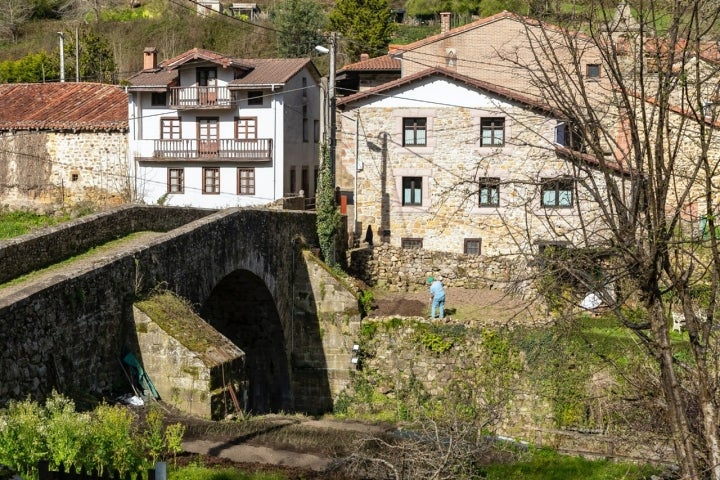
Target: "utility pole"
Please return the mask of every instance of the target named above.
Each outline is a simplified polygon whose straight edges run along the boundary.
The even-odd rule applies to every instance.
[[[334,190],[336,182],[336,93],[336,60],[337,36],[337,32],[331,32],[330,39],[330,58],[328,94],[328,100],[330,131],[330,138],[329,145],[330,150],[331,174],[332,184]]]

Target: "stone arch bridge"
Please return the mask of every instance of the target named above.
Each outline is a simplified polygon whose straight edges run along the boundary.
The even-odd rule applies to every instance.
[[[140,295],[160,285],[187,299],[205,320],[246,353],[249,382],[256,386],[247,408],[258,413],[283,410],[315,413],[331,409],[333,398],[348,382],[359,319],[356,296],[306,249],[317,244],[314,213],[261,209],[232,209],[220,211],[147,206],[131,206],[84,218],[0,243],[0,401],[46,397],[54,389],[77,399],[89,394],[107,396],[129,388],[120,360],[128,349],[137,351],[137,335],[133,321],[133,305]],[[137,234],[88,259],[55,266],[20,281],[6,282],[133,232],[156,232],[150,235]]]

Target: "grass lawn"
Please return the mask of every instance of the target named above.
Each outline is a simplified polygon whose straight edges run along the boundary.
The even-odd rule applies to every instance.
[[[59,217],[40,215],[31,212],[23,211],[14,211],[10,212],[4,211],[0,211],[0,240],[19,236],[40,228],[52,225],[69,220],[69,216]]]
[[[481,469],[481,478],[488,480],[612,480],[620,479],[629,480],[643,480],[660,473],[659,469],[649,466],[624,463],[617,463],[605,460],[589,460],[581,457],[565,456],[550,450],[542,449],[531,453],[529,458],[516,463],[492,465]]]

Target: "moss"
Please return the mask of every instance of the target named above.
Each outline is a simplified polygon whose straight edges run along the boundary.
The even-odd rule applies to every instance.
[[[203,320],[197,316],[189,302],[169,291],[163,291],[135,304],[135,306],[147,315],[161,328],[169,335],[176,339],[186,347],[198,353],[205,353],[213,346],[217,340],[218,333],[211,329],[197,328]]]

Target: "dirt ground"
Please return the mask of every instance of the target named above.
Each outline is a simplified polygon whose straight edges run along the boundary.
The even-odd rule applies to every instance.
[[[445,315],[452,320],[463,321],[476,321],[488,324],[502,324],[510,322],[521,322],[540,317],[540,313],[532,298],[523,298],[508,294],[502,291],[493,289],[469,289],[457,287],[446,287]],[[372,309],[369,313],[370,317],[402,316],[407,317],[429,317],[430,311],[430,294],[423,289],[415,292],[388,292],[376,293]]]

